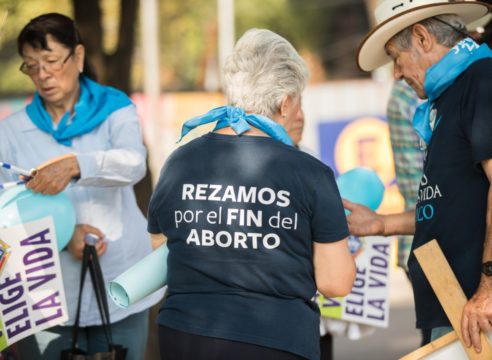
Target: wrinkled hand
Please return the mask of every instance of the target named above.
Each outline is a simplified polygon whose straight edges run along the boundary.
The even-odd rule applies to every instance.
[[[83,256],[83,250],[86,242],[85,238],[87,234],[91,234],[98,238],[94,246],[95,246],[97,254],[99,257],[105,253],[107,246],[106,242],[104,242],[104,234],[98,229],[89,225],[85,224],[80,224],[76,226],[76,227],[72,238],[67,246],[68,251],[71,253],[74,258],[78,260],[82,260]]]
[[[476,353],[481,352],[480,332],[489,332],[492,328],[492,284],[486,284],[482,281],[479,288],[472,298],[468,301],[463,310],[462,319],[461,318],[462,335],[464,342],[467,347],[474,346]]]
[[[48,194],[52,195],[59,193],[65,189],[73,178],[80,176],[80,168],[76,156],[73,154],[69,154],[54,158],[46,162],[35,169],[33,176],[27,183],[26,187],[37,193]]]
[[[349,228],[349,232],[353,235],[358,236],[381,235],[384,234],[384,222],[382,217],[364,205],[353,203],[343,198],[343,205],[347,210],[351,211],[351,214],[347,216],[347,220]]]

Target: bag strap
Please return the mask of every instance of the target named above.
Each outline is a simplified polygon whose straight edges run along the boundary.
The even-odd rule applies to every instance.
[[[75,354],[76,348],[76,344],[78,339],[78,335],[80,315],[81,300],[82,296],[83,287],[88,266],[89,258],[89,250],[85,247],[83,252],[83,256],[80,276],[79,291],[77,306],[76,316],[74,324],[72,328],[72,353]]]
[[[102,272],[95,247],[92,245],[86,244],[90,255],[89,260],[89,268],[92,282],[96,298],[101,319],[104,332],[109,346],[110,351],[113,345],[111,326],[108,303],[107,300]]]

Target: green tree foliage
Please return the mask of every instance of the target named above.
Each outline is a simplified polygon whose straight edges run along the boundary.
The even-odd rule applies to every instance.
[[[352,77],[360,74],[355,67],[355,54],[359,41],[368,28],[367,17],[364,0],[235,0],[236,39],[251,27],[267,28],[279,33],[293,43],[296,48],[302,52],[311,52],[319,57],[330,78]],[[217,0],[158,0],[158,13],[160,60],[160,74],[162,89],[166,91],[202,90],[207,65],[217,60]],[[2,69],[2,80],[0,84],[0,94],[25,94],[33,91],[30,80],[17,70],[21,62],[17,53],[16,38],[21,28],[32,18],[42,13],[55,11],[74,16],[72,1],[76,1],[80,8],[95,1],[73,0],[0,0],[0,21],[5,10],[9,8],[9,15],[4,30],[0,52],[0,69]],[[117,48],[119,36],[120,6],[122,0],[98,0],[101,10],[102,46],[94,56],[102,56],[107,67]],[[136,32],[131,83],[132,90],[140,90],[142,85],[142,66],[138,18],[135,26],[130,25]],[[111,78],[127,77],[127,74],[110,74]],[[128,82],[122,82],[125,88],[129,87]]]
[[[43,13],[52,12],[57,12],[69,15],[71,14],[71,4],[69,1],[51,0],[24,0],[20,1],[16,0],[0,0],[0,19],[2,19],[6,11],[8,11],[7,19],[2,31],[2,40],[0,44],[0,65],[2,82],[0,80],[0,93],[13,95],[21,93],[29,93],[33,91],[33,87],[29,78],[18,70],[22,62],[17,51],[17,37],[20,31],[29,20]]]
[[[356,51],[360,41],[369,28],[367,17],[366,8],[364,0],[236,0],[236,13],[237,35],[239,36],[247,29],[253,27],[267,28],[280,34],[288,39],[298,50],[315,54],[320,58],[322,64],[328,72],[329,78],[341,78],[363,76],[356,68],[355,59]]]
[[[287,0],[236,0],[235,4],[236,20],[236,37],[240,37],[245,31],[251,28],[265,28],[276,32],[292,42],[294,46],[300,50],[312,48],[316,46],[316,38],[319,38],[319,34],[313,34],[312,30],[316,30],[314,25],[318,21],[313,21],[318,15],[315,8],[311,7],[312,0],[297,1]]]
[[[213,34],[216,29],[216,1],[188,0],[161,0],[159,12],[159,30],[161,54],[161,83],[164,89],[173,90],[192,90],[201,87],[198,80],[203,77],[205,56],[209,48],[215,46]]]

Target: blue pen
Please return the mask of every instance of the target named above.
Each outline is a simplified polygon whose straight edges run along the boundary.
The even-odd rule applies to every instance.
[[[12,171],[20,175],[22,175],[28,177],[32,177],[33,175],[34,170],[29,170],[31,171],[26,170],[14,165],[5,162],[1,162],[0,160],[0,166],[4,168]]]
[[[13,181],[15,182],[10,182],[0,183],[0,190],[3,190],[15,187],[15,186],[22,185],[26,183],[26,181]]]

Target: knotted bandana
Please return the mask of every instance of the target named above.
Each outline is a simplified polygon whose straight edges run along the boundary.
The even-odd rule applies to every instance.
[[[251,125],[262,131],[274,139],[282,142],[288,145],[293,145],[292,141],[283,126],[264,116],[255,114],[246,114],[244,110],[238,107],[228,106],[222,106],[211,110],[207,113],[193,118],[185,122],[182,128],[181,138],[179,141],[190,131],[195,128],[202,125],[217,121],[214,131],[230,126],[235,131],[238,136],[251,129]]]
[[[431,120],[435,120],[436,114],[435,115],[434,103],[449,86],[451,86],[459,75],[465,71],[474,62],[484,58],[492,57],[492,52],[486,44],[478,45],[475,41],[470,38],[465,38],[455,46],[439,61],[428,69],[425,74],[424,87],[428,100],[417,107],[416,111],[413,118],[413,126],[425,143],[429,144],[434,128],[437,126],[439,119],[431,124]]]

